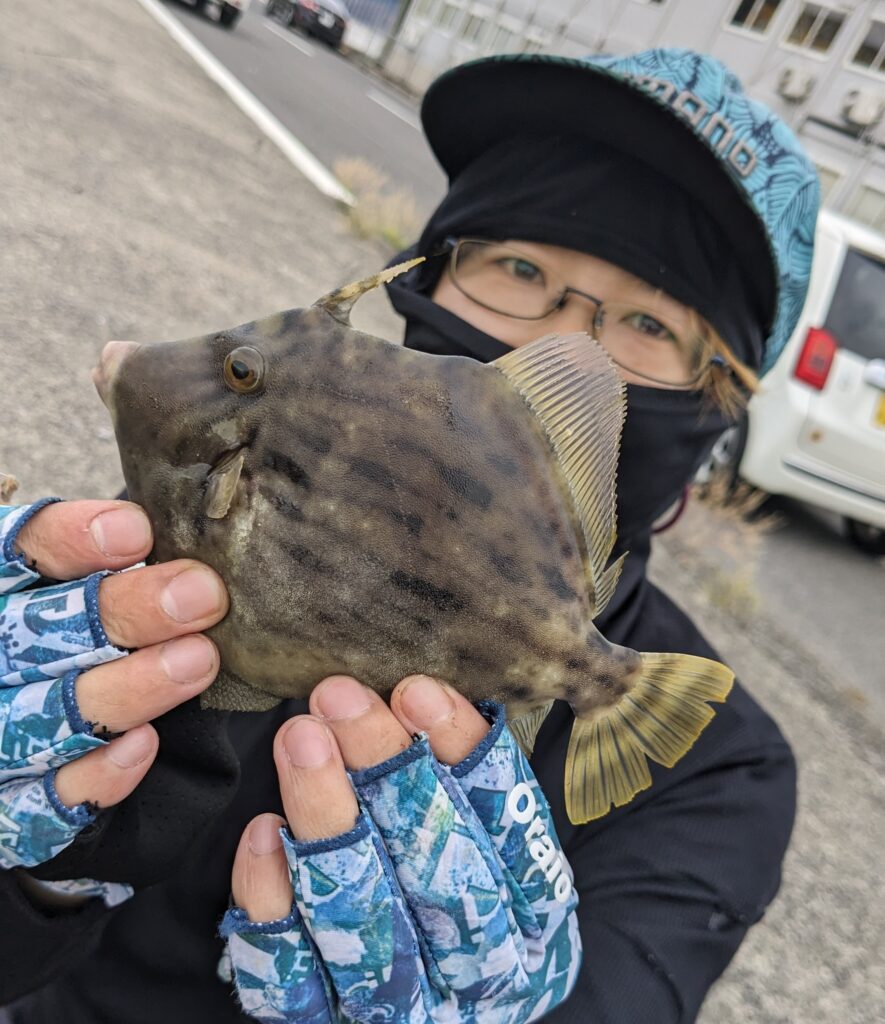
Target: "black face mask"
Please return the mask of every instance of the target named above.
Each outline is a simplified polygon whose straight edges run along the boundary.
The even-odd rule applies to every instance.
[[[622,437],[618,469],[618,538],[615,551],[646,549],[653,522],[678,500],[716,439],[729,424],[728,419],[699,393],[654,388],[627,384],[627,414]],[[510,351],[510,347],[479,330],[433,302],[430,298],[409,288],[408,283],[395,280],[388,287],[392,304],[406,320],[405,347],[439,355],[460,355],[488,362]]]

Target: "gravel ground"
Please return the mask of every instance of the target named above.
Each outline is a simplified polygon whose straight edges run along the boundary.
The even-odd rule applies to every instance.
[[[386,257],[371,244],[352,238],[343,215],[308,184],[133,0],[80,0],[75,18],[59,19],[52,0],[2,1],[5,37],[17,43],[0,57],[0,99],[5,159],[0,165],[0,276],[0,393],[5,425],[0,447],[0,468],[20,477],[22,501],[52,492],[68,497],[112,494],[122,483],[109,421],[90,383],[89,371],[103,342],[113,338],[148,340],[181,337],[232,325],[274,310],[308,303],[333,287],[377,268]],[[801,809],[780,896],[710,996],[700,1019],[705,1024],[864,1024],[885,1019],[885,894],[881,869],[885,835],[883,734],[803,649],[763,608],[735,610],[721,595],[721,578],[698,541],[714,513],[697,506],[658,548],[653,571],[705,628],[722,653],[781,723],[796,748],[801,768]],[[359,326],[394,337],[395,322],[378,297],[360,303]]]

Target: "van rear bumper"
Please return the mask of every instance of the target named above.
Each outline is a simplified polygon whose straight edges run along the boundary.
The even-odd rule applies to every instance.
[[[748,482],[770,493],[786,495],[815,505],[847,517],[885,529],[885,494],[876,491],[862,482],[840,476],[832,468],[805,458],[796,451],[776,460],[767,460],[766,465],[757,467],[763,472],[754,472],[754,466],[742,463],[740,473]]]

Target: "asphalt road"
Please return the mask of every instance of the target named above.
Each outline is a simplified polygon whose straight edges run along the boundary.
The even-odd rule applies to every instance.
[[[418,127],[416,104],[321,43],[281,27],[264,16],[264,3],[256,0],[232,33],[175,0],[167,0],[168,9],[329,168],[340,157],[362,156],[414,194],[422,208],[429,211],[444,191],[444,179]],[[885,639],[881,630],[885,608],[885,558],[872,558],[853,549],[842,537],[839,519],[795,502],[780,499],[774,505],[781,524],[765,537],[756,558],[755,581],[765,610],[789,630],[801,636],[826,669],[842,680],[846,698],[867,705],[872,713],[885,722]]]
[[[339,158],[362,157],[413,194],[422,212],[430,212],[445,192],[445,179],[420,131],[416,103],[364,71],[320,41],[284,27],[264,15],[265,0],[255,0],[231,32],[177,0],[163,0],[169,10],[330,170]]]

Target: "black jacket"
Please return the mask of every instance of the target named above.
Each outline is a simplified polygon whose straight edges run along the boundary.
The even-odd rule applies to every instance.
[[[585,826],[572,826],[564,813],[563,771],[572,713],[566,705],[556,705],[539,735],[532,764],[553,809],[559,837],[575,872],[584,949],[582,972],[571,998],[544,1019],[554,1024],[683,1024],[693,1021],[709,987],[725,968],[751,925],[760,918],[775,893],[795,811],[795,766],[791,751],[774,723],[738,684],[692,750],[671,770],[653,768],[654,785],[625,807]],[[227,731],[241,766],[240,778],[224,787],[226,808],[215,811],[160,881],[141,888],[132,899],[112,912],[92,902],[76,912],[51,916],[31,906],[11,874],[0,874],[0,1005],[31,992],[12,1011],[15,1024],[230,1024],[247,1021],[216,969],[223,949],[215,929],[228,904],[230,869],[242,828],[259,811],[282,811],[270,752],[277,727],[304,704],[291,702],[265,714],[231,714]],[[682,610],[644,578],[645,554],[634,550],[614,601],[597,624],[612,641],[646,651],[676,651],[716,657]],[[153,810],[148,829],[136,803],[113,857],[125,863],[127,844],[148,846],[164,835],[162,815]],[[170,797],[168,831],[177,829],[178,815]],[[175,758],[174,743],[161,743],[161,756]]]

